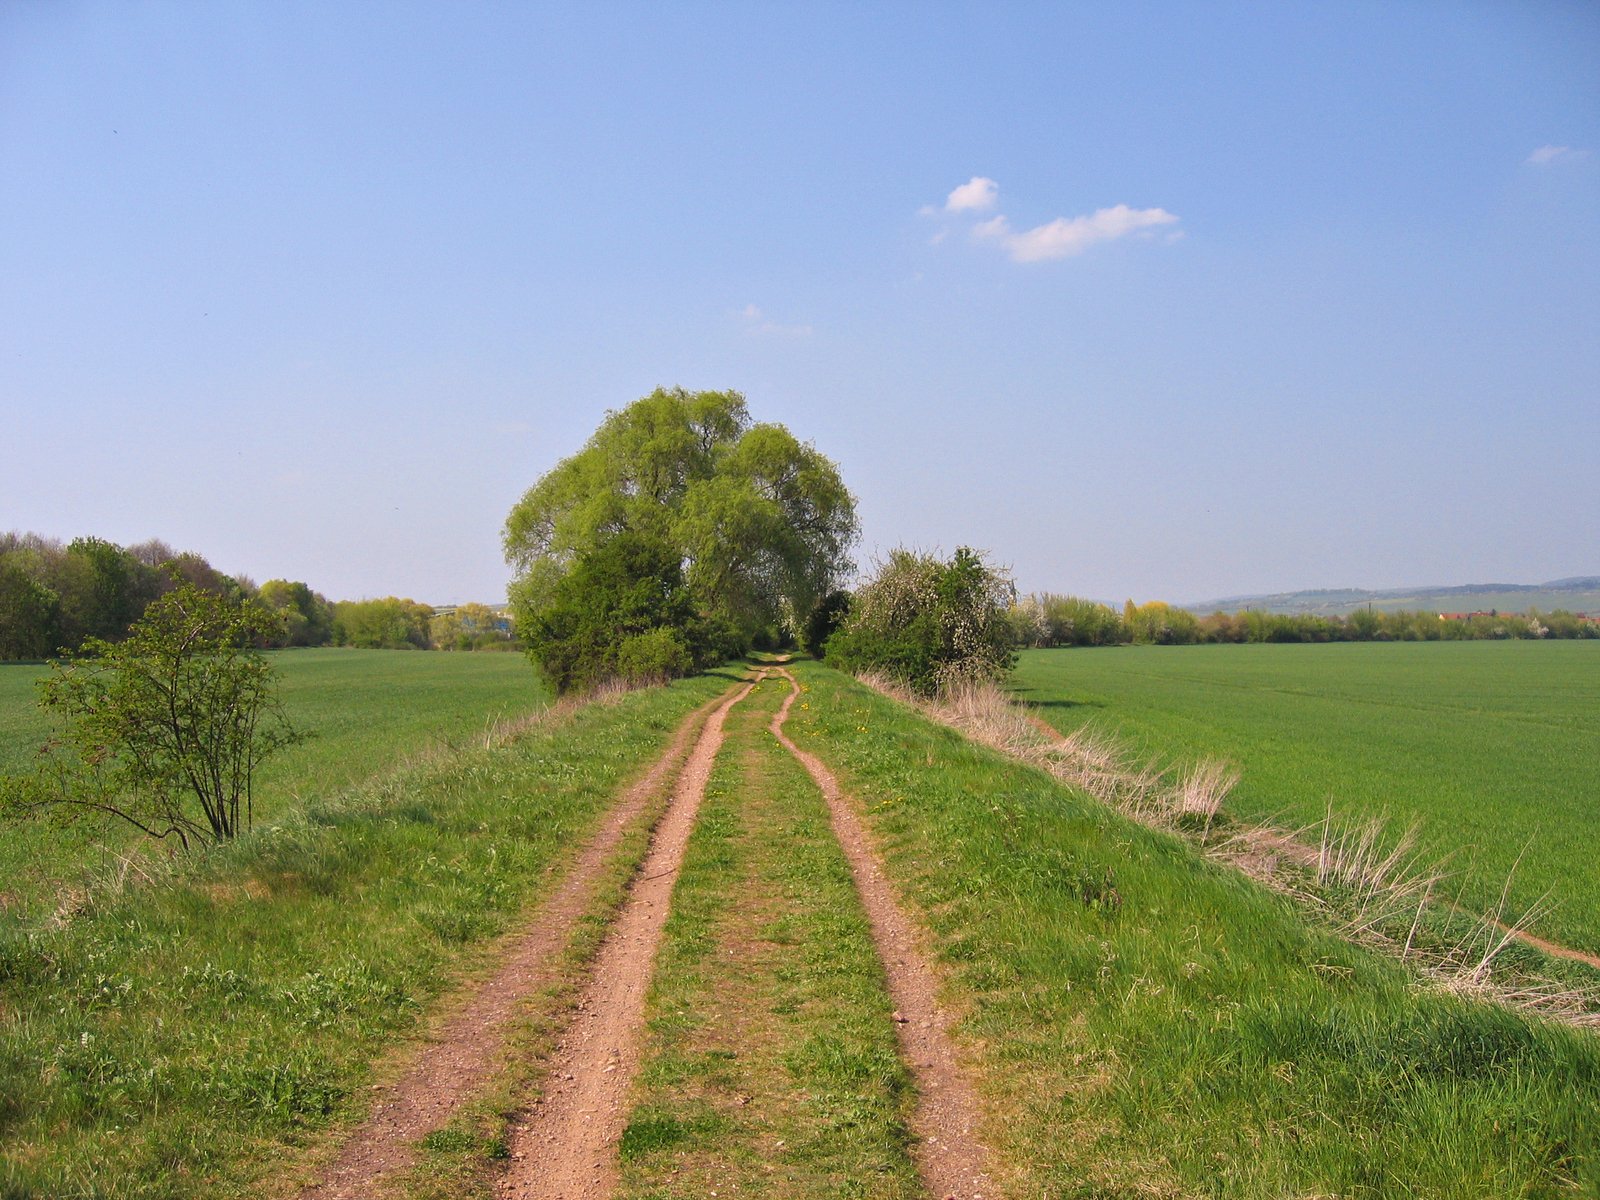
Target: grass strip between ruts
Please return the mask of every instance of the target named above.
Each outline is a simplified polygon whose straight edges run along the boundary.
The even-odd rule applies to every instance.
[[[625,1197],[633,1199],[743,1194],[783,1197],[913,1197],[921,1194],[908,1148],[909,1079],[897,1051],[882,969],[819,792],[765,728],[789,686],[782,678],[769,678],[729,717],[728,734],[679,880],[647,1006],[649,1030],[635,1107],[621,1145]]]
[[[1312,928],[1288,902],[1205,860],[1178,840],[1138,827],[1033,769],[976,746],[833,671],[802,663],[796,673],[808,693],[789,720],[790,736],[825,759],[860,802],[903,894],[924,913],[952,980],[952,999],[971,1013],[962,1027],[990,1113],[988,1135],[1009,1195],[1019,1198],[1190,1196],[1248,1198],[1337,1195],[1363,1198],[1532,1197],[1592,1194],[1600,1183],[1600,1039],[1418,986],[1403,968]]]

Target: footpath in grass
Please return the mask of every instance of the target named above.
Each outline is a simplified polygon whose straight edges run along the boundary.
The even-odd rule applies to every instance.
[[[1241,769],[1242,779],[1224,807],[1246,821],[1269,819],[1293,828],[1321,821],[1329,807],[1344,817],[1388,816],[1392,838],[1416,821],[1423,843],[1446,862],[1464,905],[1481,914],[1495,909],[1510,877],[1509,920],[1548,897],[1549,910],[1532,923],[1533,932],[1579,950],[1600,953],[1600,759],[1600,641],[1516,642],[1140,647],[1024,652],[1016,677],[1016,695],[1062,733],[1090,724],[1130,741],[1137,751],[1164,761],[1220,756]]]
[[[1016,1198],[1195,1196],[1253,1200],[1291,1196],[1359,1196],[1364,1199],[1586,1196],[1600,1187],[1600,1041],[1592,1035],[1423,988],[1401,967],[1311,928],[1289,902],[1204,859],[1179,840],[1137,826],[1039,772],[984,749],[829,670],[801,665],[809,706],[789,719],[790,736],[829,763],[860,804],[902,894],[926,917],[951,978],[953,1002],[969,1012],[961,1031],[986,1099],[988,1136],[1005,1194]]]
[[[638,1198],[728,1196],[909,1198],[922,1195],[908,1146],[909,1082],[898,1052],[883,974],[842,853],[833,838],[822,797],[803,770],[765,729],[790,685],[771,676],[728,719],[728,741],[713,776],[676,890],[647,1006],[648,1037],[635,1108],[621,1142],[624,1197]]]
[[[582,709],[529,732],[509,747],[440,754],[340,795],[286,810],[236,843],[142,881],[90,890],[71,914],[26,922],[11,913],[0,927],[0,1196],[41,1198],[284,1195],[297,1181],[287,1164],[319,1157],[329,1128],[358,1121],[370,1105],[373,1062],[425,1026],[432,1003],[458,976],[486,968],[496,941],[547,889],[550,867],[589,835],[625,783],[659,752],[683,716],[727,687],[732,676],[717,674]]]

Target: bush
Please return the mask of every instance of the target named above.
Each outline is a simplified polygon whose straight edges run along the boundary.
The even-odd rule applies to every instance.
[[[45,749],[35,776],[7,782],[0,795],[5,807],[25,811],[52,809],[114,815],[156,838],[176,837],[183,845],[221,841],[250,828],[254,770],[267,755],[299,738],[278,709],[271,668],[253,646],[282,628],[276,616],[252,602],[240,604],[188,582],[150,604],[120,645],[89,638],[79,661],[53,664],[53,674],[41,683],[42,706],[62,720],[61,733]]]
[[[617,673],[623,678],[634,683],[659,683],[688,674],[692,667],[692,657],[680,633],[672,629],[661,627],[628,638],[619,645],[616,654]]]
[[[818,659],[823,657],[828,639],[833,635],[850,611],[852,599],[847,591],[837,590],[829,593],[818,602],[806,619],[801,636],[801,645],[806,652]]]
[[[677,677],[745,650],[731,622],[706,620],[697,613],[684,580],[680,557],[662,540],[624,530],[577,557],[571,568],[541,590],[537,578],[514,587],[513,604],[519,631],[531,656],[558,692],[583,691],[615,678],[662,679]]]
[[[925,696],[965,682],[1002,678],[1015,663],[1014,638],[1008,614],[1016,593],[1007,573],[988,566],[977,552],[963,546],[947,564],[935,557],[897,548],[880,567],[875,577],[855,594],[850,614],[826,645],[827,661],[849,671],[879,670],[892,675]]]

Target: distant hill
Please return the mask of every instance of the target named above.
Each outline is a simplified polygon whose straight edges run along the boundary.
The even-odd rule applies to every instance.
[[[1493,610],[1515,612],[1536,608],[1542,611],[1561,609],[1577,612],[1600,613],[1600,576],[1576,576],[1538,584],[1493,583],[1382,590],[1344,589],[1322,589],[1273,594],[1241,595],[1181,606],[1200,615],[1216,611],[1233,612],[1249,609],[1290,614],[1343,615],[1368,606],[1378,610],[1411,610],[1449,612]]]

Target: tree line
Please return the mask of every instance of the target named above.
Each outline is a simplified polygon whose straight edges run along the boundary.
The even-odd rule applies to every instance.
[[[114,643],[124,640],[153,602],[188,584],[238,605],[250,600],[271,617],[254,636],[262,648],[337,646],[465,650],[513,646],[513,634],[508,618],[485,604],[469,604],[439,611],[413,600],[394,597],[335,602],[301,582],[275,578],[258,585],[247,576],[224,574],[196,552],[178,552],[164,541],[153,539],[126,547],[98,537],[80,537],[67,542],[30,533],[0,533],[0,660],[38,660],[77,653],[92,639]]]
[[[1129,600],[1120,613],[1105,604],[1073,596],[1041,593],[1021,597],[1010,609],[1009,620],[1018,645],[1028,647],[1094,646],[1130,644],[1181,645],[1215,643],[1317,643],[1359,641],[1437,641],[1558,638],[1600,638],[1600,622],[1568,611],[1484,612],[1445,617],[1435,612],[1360,610],[1347,615],[1284,614],[1250,610],[1234,613],[1216,612],[1203,616],[1156,600],[1139,606]]]

